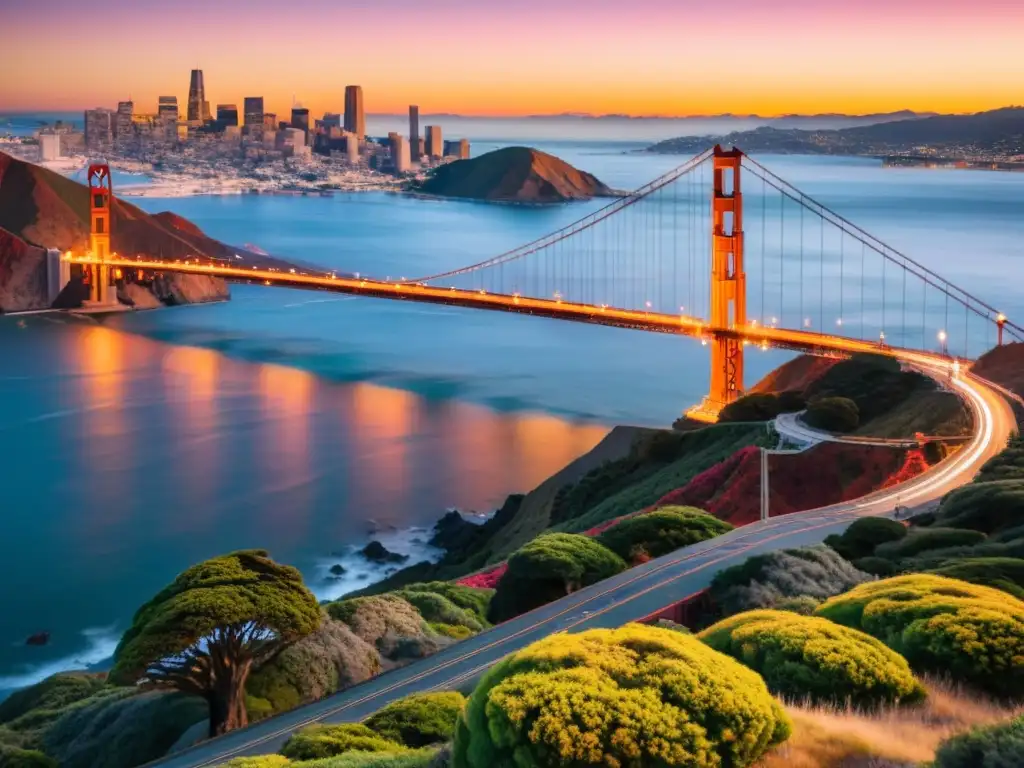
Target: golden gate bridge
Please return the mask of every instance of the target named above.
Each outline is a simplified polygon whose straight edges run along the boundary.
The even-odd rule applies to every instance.
[[[1024,330],[994,307],[877,238],[799,190],[739,149],[714,147],[638,189],[541,238],[479,262],[440,273],[400,279],[302,269],[259,268],[206,258],[168,260],[144,254],[121,256],[110,251],[110,171],[104,163],[89,166],[91,236],[89,252],[64,255],[87,271],[91,302],[101,307],[117,300],[111,287],[129,271],[208,274],[232,281],[511,312],[694,337],[711,348],[711,371],[709,396],[686,413],[696,419],[713,422],[721,409],[744,392],[744,354],[746,347],[778,347],[829,355],[871,352],[891,355],[909,363],[957,370],[976,354],[1008,339],[1024,341]]]

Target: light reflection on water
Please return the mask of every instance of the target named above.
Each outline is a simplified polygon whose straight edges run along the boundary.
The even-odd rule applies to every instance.
[[[282,560],[303,567],[314,586],[324,590],[322,564],[332,553],[369,540],[368,520],[384,531],[430,525],[449,507],[490,510],[509,493],[529,489],[601,440],[608,428],[531,413],[498,413],[478,404],[433,399],[369,382],[332,382],[295,367],[237,361],[209,349],[170,345],[110,327],[33,317],[22,327],[0,320],[0,343],[7,361],[0,383],[0,438],[3,444],[4,488],[0,560],[11,573],[34,574],[26,584],[0,583],[0,605],[6,616],[0,641],[0,678],[22,672],[24,666],[81,654],[82,628],[125,626],[132,611],[183,568],[205,557],[242,547],[265,547]],[[24,637],[42,629],[53,633],[51,647],[25,648]]]

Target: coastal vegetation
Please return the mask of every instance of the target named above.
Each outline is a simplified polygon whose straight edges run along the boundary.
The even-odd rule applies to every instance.
[[[211,559],[188,569],[138,611],[115,651],[111,680],[123,684],[137,684],[199,696],[209,702],[209,732],[211,737],[248,723],[244,692],[249,673],[292,643],[318,629],[322,619],[320,609],[297,569],[275,563],[265,550],[247,550]]]
[[[906,660],[869,635],[817,617],[800,615],[787,611],[757,610],[734,615],[701,632],[698,637],[714,649],[727,654],[761,674],[772,693],[791,700],[807,699],[816,704],[847,705],[859,708],[919,701],[925,697],[925,690],[914,677]]]
[[[615,553],[594,539],[576,534],[553,533],[544,535],[527,544],[509,558],[507,571],[501,579],[490,605],[488,617],[493,623],[503,621],[567,595],[581,588],[614,575],[626,569],[626,563]]]
[[[1024,667],[1019,662],[1024,656],[1024,603],[1002,591],[932,574],[910,574],[863,584],[844,594],[830,599],[817,608],[816,614],[842,625],[859,629],[872,635],[905,657],[916,672],[949,675],[955,680],[994,695],[1016,697],[1024,696]]]
[[[750,766],[773,745],[784,741],[789,732],[789,721],[759,675],[686,634],[631,624],[615,630],[593,630],[577,634],[550,636],[507,658],[487,672],[470,697],[455,736],[452,764],[456,768],[490,768],[497,765],[615,764],[622,765],[652,764],[705,766],[722,765]]]
[[[624,560],[634,564],[667,554],[680,548],[710,539],[732,530],[731,525],[714,517],[699,509],[690,507],[665,506],[644,514],[625,519],[598,535],[597,540]]]

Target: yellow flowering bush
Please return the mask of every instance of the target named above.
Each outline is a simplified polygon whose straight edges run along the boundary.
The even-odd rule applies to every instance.
[[[787,739],[790,729],[786,714],[757,674],[691,636],[654,627],[632,624],[613,630],[599,629],[576,634],[557,634],[543,639],[499,663],[485,675],[473,693],[457,726],[452,765],[456,768],[492,768],[506,764],[524,768],[562,765],[619,767],[657,765],[696,768],[741,768],[753,764],[771,747]]]
[[[770,690],[778,695],[795,699],[809,698],[816,703],[870,707],[884,704],[921,700],[926,691],[914,677],[906,660],[878,640],[860,631],[839,625],[822,618],[775,610],[758,610],[736,615],[719,622],[699,634],[699,638],[716,650],[731,656],[763,676]]]
[[[911,574],[863,584],[822,604],[815,615],[868,632],[905,657],[915,671],[939,673],[994,694],[1012,696],[1024,695],[1024,603],[1001,590],[931,574]]]

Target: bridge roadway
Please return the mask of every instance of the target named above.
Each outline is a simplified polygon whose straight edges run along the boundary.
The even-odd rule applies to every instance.
[[[718,336],[740,338],[750,344],[785,348],[799,351],[848,353],[865,352],[888,354],[909,360],[910,351],[880,345],[873,341],[866,341],[803,330],[793,330],[750,324],[741,328],[718,328],[692,316],[625,309],[601,305],[576,303],[554,298],[546,299],[401,281],[392,282],[360,277],[337,276],[333,273],[315,274],[301,271],[285,272],[274,269],[245,268],[221,261],[169,261],[146,258],[133,258],[114,255],[102,261],[106,266],[125,269],[215,276],[234,282],[330,292],[374,298],[403,300],[549,317],[558,319],[654,332],[677,334],[706,339]],[[98,264],[100,260],[84,255],[65,256],[71,263]],[[939,357],[925,352],[921,357],[934,361]]]
[[[820,543],[827,535],[841,531],[853,520],[862,516],[890,514],[897,502],[912,508],[933,501],[970,480],[985,461],[1003,448],[1016,425],[1011,411],[1001,395],[984,382],[967,374],[949,383],[972,408],[976,432],[971,441],[949,459],[907,483],[843,504],[789,515],[749,525],[712,540],[676,551],[523,615],[408,666],[384,674],[325,699],[200,744],[154,763],[165,768],[194,768],[217,765],[234,757],[277,752],[291,733],[312,723],[358,722],[390,702],[411,693],[453,688],[473,677],[508,654],[553,633],[617,626],[644,618],[707,587],[718,571],[739,563],[751,555],[781,548]],[[951,363],[940,359],[918,364],[933,376],[946,378]]]

